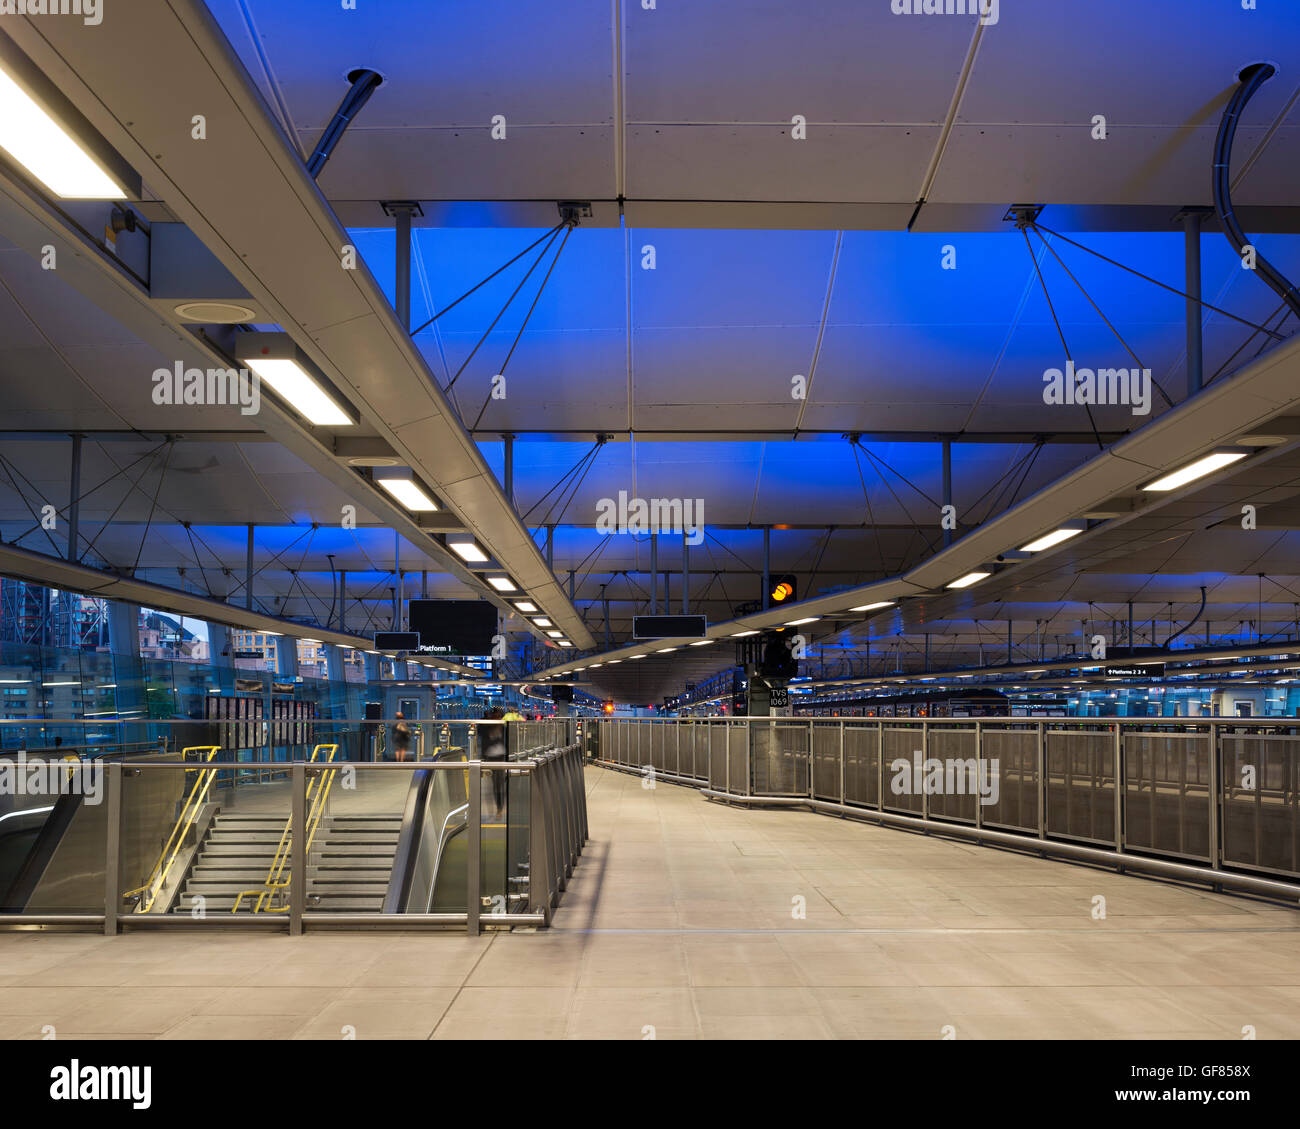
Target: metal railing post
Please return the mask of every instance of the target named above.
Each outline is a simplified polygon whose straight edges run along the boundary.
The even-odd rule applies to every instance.
[[[922,788],[922,819],[928,823],[930,819],[930,805],[929,790],[925,783],[928,776],[926,769],[926,763],[929,758],[929,721],[922,721]]]
[[[847,803],[846,788],[846,725],[842,719],[839,724],[839,800],[841,804]]]
[[[467,845],[467,873],[466,878],[467,900],[467,935],[478,936],[480,931],[481,893],[481,855],[482,779],[483,775],[482,762],[476,759],[469,762]]]
[[[1208,851],[1211,869],[1221,869],[1221,843],[1220,838],[1222,823],[1222,791],[1220,782],[1221,770],[1221,753],[1219,741],[1219,728],[1217,722],[1211,721],[1208,734],[1209,748],[1208,780],[1209,804]]]
[[[1048,792],[1046,774],[1047,759],[1045,746],[1046,722],[1039,721],[1037,725],[1037,816],[1038,836],[1041,840],[1046,838],[1046,828]]]
[[[105,900],[104,933],[109,937],[117,934],[122,891],[121,870],[122,788],[122,764],[109,762],[105,767],[106,838],[105,855]]]
[[[1124,783],[1122,775],[1123,757],[1122,727],[1117,720],[1112,723],[1114,734],[1114,773],[1115,785],[1114,816],[1115,826],[1114,831],[1116,851],[1122,853],[1124,844],[1123,826],[1124,804]]]
[[[975,825],[978,829],[983,825],[982,815],[983,801],[984,797],[981,788],[984,779],[983,768],[984,759],[983,754],[983,736],[982,723],[977,719],[975,723],[975,753],[976,767],[975,790]],[[1001,795],[1001,781],[999,781],[999,799]]]
[[[306,898],[307,864],[306,797],[307,765],[301,761],[295,761],[291,768],[291,852],[289,901],[290,935],[301,935],[303,931],[303,916]]]

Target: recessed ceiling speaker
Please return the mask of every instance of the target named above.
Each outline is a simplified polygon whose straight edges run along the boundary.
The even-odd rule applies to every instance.
[[[256,318],[256,312],[247,307],[231,303],[212,301],[194,301],[180,304],[174,308],[179,316],[188,320],[209,324],[231,324],[248,322]]]

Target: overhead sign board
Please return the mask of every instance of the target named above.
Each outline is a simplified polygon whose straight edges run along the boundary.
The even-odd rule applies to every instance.
[[[633,638],[638,639],[654,639],[688,637],[703,637],[707,632],[707,618],[703,615],[676,615],[633,616]]]
[[[1147,664],[1123,663],[1121,664],[1110,664],[1103,667],[1102,671],[1105,677],[1149,677],[1153,678],[1165,676],[1166,663],[1151,663]]]
[[[417,651],[420,644],[420,636],[414,632],[377,632],[374,636],[374,646],[377,651]]]

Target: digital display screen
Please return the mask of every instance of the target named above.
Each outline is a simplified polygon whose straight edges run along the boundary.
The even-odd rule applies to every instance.
[[[493,641],[498,631],[498,608],[491,603],[479,600],[413,600],[408,604],[408,626],[411,632],[419,637],[418,649],[420,653],[442,656],[484,656],[493,653]]]

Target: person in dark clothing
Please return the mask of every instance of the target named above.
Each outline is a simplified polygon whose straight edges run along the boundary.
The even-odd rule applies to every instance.
[[[403,713],[399,711],[395,714],[396,722],[393,728],[393,737],[394,753],[396,761],[404,761],[410,759],[411,742],[412,736],[410,727],[405,722]]]
[[[492,707],[485,713],[485,721],[479,725],[479,738],[480,756],[482,760],[501,761],[506,760],[505,725],[501,723],[503,713],[500,707]],[[492,782],[493,795],[498,813],[504,814],[507,785],[507,774],[503,771],[489,772]]]

